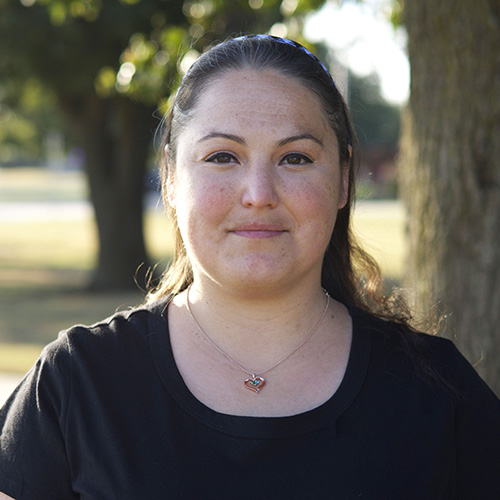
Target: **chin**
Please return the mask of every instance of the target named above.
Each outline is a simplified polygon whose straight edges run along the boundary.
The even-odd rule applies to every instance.
[[[246,268],[241,268],[234,272],[227,272],[219,282],[221,286],[241,291],[247,294],[259,294],[259,296],[265,295],[272,290],[289,287],[290,281],[293,279],[291,270],[287,271],[276,267],[270,269],[264,266],[254,266]]]

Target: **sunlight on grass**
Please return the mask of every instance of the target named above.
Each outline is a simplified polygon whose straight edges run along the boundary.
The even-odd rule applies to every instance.
[[[14,372],[23,373],[27,372],[34,363],[43,349],[43,345],[31,344],[20,344],[0,343],[0,365],[1,371],[8,372]]]
[[[66,201],[83,200],[87,198],[87,187],[83,172],[78,171],[66,172],[45,170],[40,168],[14,168],[0,170],[0,202],[35,202],[44,200],[59,201]]]
[[[76,221],[54,221],[32,222],[19,221],[13,222],[1,222],[0,227],[0,263],[1,267],[14,268],[18,267],[27,268],[72,268],[90,270],[94,264],[97,246],[95,230],[92,220],[80,220]]]
[[[31,222],[20,221],[0,223],[0,268],[24,268],[30,269],[51,268],[92,270],[95,262],[97,249],[97,239],[95,226],[92,218],[78,220]],[[147,245],[154,261],[162,260],[172,255],[173,249],[170,233],[170,226],[165,215],[153,212],[147,212],[145,220],[145,229]]]
[[[357,206],[354,213],[353,224],[354,233],[365,250],[375,258],[381,268],[384,277],[396,281],[400,281],[403,274],[407,250],[407,245],[405,237],[405,228],[403,207],[392,202],[361,203]]]

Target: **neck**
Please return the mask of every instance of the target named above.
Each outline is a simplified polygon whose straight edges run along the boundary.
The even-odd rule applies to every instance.
[[[249,369],[263,369],[274,362],[307,337],[317,323],[325,309],[326,295],[319,285],[312,287],[290,289],[272,296],[268,293],[265,298],[254,296],[250,298],[246,295],[222,290],[218,287],[207,286],[195,281],[190,290],[189,297],[192,313],[204,333],[225,352],[236,358]],[[188,293],[177,299],[186,302]]]

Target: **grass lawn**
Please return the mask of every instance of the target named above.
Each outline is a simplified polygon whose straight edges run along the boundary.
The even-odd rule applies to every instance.
[[[86,182],[79,171],[70,172],[50,171],[39,168],[15,168],[9,169],[5,168],[0,170],[0,202],[25,202],[54,201],[72,201],[86,198],[87,194]]]
[[[96,246],[94,226],[91,217],[73,221],[15,222],[0,222],[0,371],[13,370],[24,372],[30,366],[40,350],[26,348],[25,344],[43,345],[54,339],[59,331],[77,323],[90,324],[107,317],[115,311],[140,303],[145,296],[140,292],[104,293],[89,293],[85,290],[95,258]],[[148,213],[146,217],[146,229],[148,244],[153,258],[161,265],[172,252],[172,248],[168,224],[162,214]],[[19,345],[20,352],[16,354],[15,345]]]
[[[359,203],[354,210],[353,225],[355,235],[361,243],[364,249],[374,257],[380,266],[384,277],[392,282],[400,282],[403,275],[407,249],[405,235],[405,216],[403,206],[392,201],[371,202]]]
[[[107,317],[115,311],[140,303],[144,299],[141,292],[131,292],[100,294],[85,292],[85,286],[94,263],[97,245],[94,224],[91,216],[42,218],[35,220],[24,218],[9,219],[4,210],[12,209],[12,202],[76,201],[85,199],[85,181],[80,173],[51,173],[36,169],[0,170],[0,371],[24,372],[28,370],[44,345],[54,339],[59,331],[77,323],[90,324]],[[355,232],[379,262],[386,277],[396,281],[401,275],[404,263],[405,245],[403,227],[403,214],[398,204],[379,202],[358,205],[354,222]],[[145,221],[146,241],[153,260],[164,264],[173,251],[169,226],[165,216],[157,211],[147,211]]]

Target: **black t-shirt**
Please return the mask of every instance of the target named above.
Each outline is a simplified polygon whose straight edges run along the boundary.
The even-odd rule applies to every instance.
[[[496,500],[500,499],[500,403],[449,340],[423,335],[431,360],[454,389],[450,391],[445,384],[428,384],[417,373],[412,359],[405,354],[399,334],[383,327],[383,323],[353,310],[353,343],[345,377],[333,397],[318,408],[293,416],[277,418],[231,416],[215,412],[196,400],[186,387],[175,364],[170,345],[164,302],[117,315],[92,327],[73,327],[51,343],[0,412],[0,490],[18,500],[157,500],[311,499],[430,500],[437,499]]]

